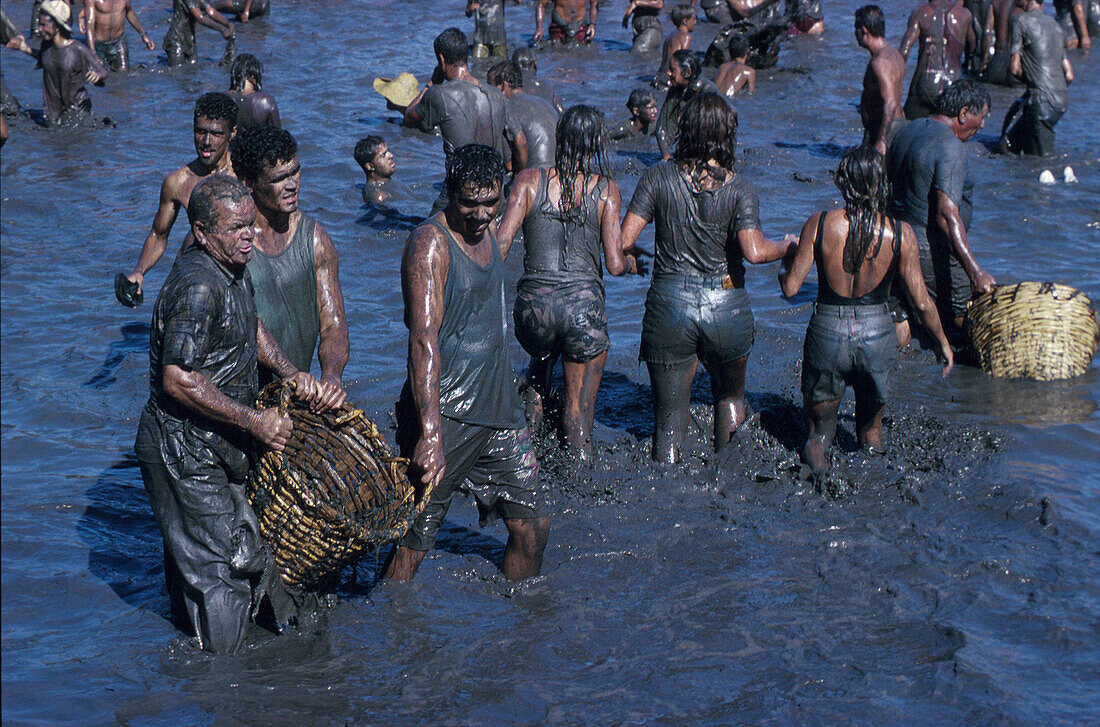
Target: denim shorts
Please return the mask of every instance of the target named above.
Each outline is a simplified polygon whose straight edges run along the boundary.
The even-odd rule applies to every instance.
[[[851,385],[862,395],[869,395],[874,402],[885,402],[890,388],[890,382],[897,358],[897,345],[895,329],[888,305],[864,306],[841,306],[816,304],[805,337],[801,385],[804,400],[813,403],[842,399],[846,386]]]
[[[681,364],[697,356],[706,364],[728,363],[746,356],[751,350],[754,339],[754,320],[746,291],[742,288],[722,288],[721,276],[707,277],[683,274],[660,273],[654,277],[647,295],[642,327],[640,358],[648,363],[663,365]]]

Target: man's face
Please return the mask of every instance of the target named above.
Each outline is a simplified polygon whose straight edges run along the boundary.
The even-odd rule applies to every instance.
[[[688,81],[685,77],[681,68],[677,63],[671,62],[669,65],[670,80],[672,85],[678,87],[685,87],[688,85]]]
[[[58,31],[58,26],[52,17],[48,14],[44,12],[40,12],[38,18],[38,27],[39,33],[44,40],[49,41],[53,41]]]
[[[867,48],[866,37],[867,33],[865,29],[859,26],[855,26],[854,31],[855,38],[859,46],[863,48]]]
[[[298,198],[301,171],[297,155],[290,160],[264,167],[258,178],[252,186],[253,197],[257,204],[265,209],[286,214],[292,213],[298,209]]]
[[[635,117],[648,124],[654,123],[659,115],[659,109],[655,101],[652,101],[643,107],[633,107],[632,112]]]
[[[979,114],[975,114],[969,108],[964,108],[960,113],[958,120],[958,130],[956,134],[961,141],[966,142],[978,133],[983,128],[990,109],[988,105],[985,105]]]
[[[210,256],[231,269],[242,269],[251,257],[255,233],[256,207],[251,198],[245,197],[235,204],[227,200],[219,205],[217,219],[211,229],[198,231],[196,238]]]
[[[692,32],[695,27],[698,19],[694,15],[685,20],[684,25],[685,29],[689,32]]]
[[[499,210],[502,198],[500,183],[488,189],[478,189],[471,186],[465,186],[458,190],[451,196],[449,218],[457,232],[468,238],[481,237]]]
[[[393,175],[397,167],[395,157],[384,142],[377,149],[371,162],[375,174],[382,177],[387,178]]]
[[[194,135],[194,144],[200,163],[207,168],[216,168],[225,155],[232,132],[229,121],[222,119],[211,119],[200,116],[195,118],[193,131]]]

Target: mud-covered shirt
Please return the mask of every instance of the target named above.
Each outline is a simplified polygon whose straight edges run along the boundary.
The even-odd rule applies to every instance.
[[[1020,54],[1024,82],[1047,112],[1064,112],[1067,106],[1068,90],[1062,64],[1065,57],[1063,32],[1058,22],[1038,9],[1017,14],[1011,21],[1011,54]]]
[[[38,62],[43,71],[43,95],[44,113],[49,121],[56,122],[69,108],[82,107],[90,108],[90,99],[85,88],[86,74],[91,68],[102,74],[106,73],[102,64],[86,45],[74,41],[62,47],[47,42],[38,53]]]
[[[533,94],[522,92],[507,98],[508,111],[515,123],[524,133],[528,146],[528,167],[541,168],[552,167],[555,162],[557,112],[550,102]],[[506,128],[506,135],[512,130]],[[509,140],[513,139],[515,135],[510,135]]]
[[[946,124],[926,118],[911,121],[901,128],[892,140],[887,157],[889,177],[892,189],[891,214],[912,224],[931,229],[935,227],[930,218],[936,207],[931,199],[937,189],[946,194],[958,208],[964,227],[969,228],[972,212],[972,196],[974,183],[970,173],[969,155],[963,142],[959,140]]]
[[[648,221],[655,222],[655,250],[654,273],[670,272],[709,276],[729,274],[735,281],[744,280],[743,254],[735,236],[741,230],[760,229],[757,194],[749,181],[736,172],[728,182],[713,191],[695,190],[675,161],[662,161],[647,169],[638,183],[628,210]]]
[[[508,111],[505,97],[499,90],[486,84],[476,84],[462,79],[451,79],[442,84],[434,85],[428,88],[417,107],[420,118],[418,129],[429,133],[438,126],[443,139],[444,152],[448,160],[457,148],[473,143],[488,145],[505,155],[505,131],[512,139],[518,134],[519,128]]]

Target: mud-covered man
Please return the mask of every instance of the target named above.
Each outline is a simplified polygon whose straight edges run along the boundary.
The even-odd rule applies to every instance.
[[[270,552],[261,539],[257,517],[248,502],[244,485],[253,444],[281,451],[293,430],[291,420],[275,408],[260,410],[252,408],[258,389],[258,365],[296,384],[296,397],[315,402],[319,389],[316,379],[292,366],[257,317],[246,265],[252,253],[256,209],[245,187],[225,175],[211,175],[195,186],[188,204],[196,244],[180,255],[154,306],[150,335],[150,396],[140,420],[135,447],[148,497],[164,540],[166,581],[174,617],[196,636],[202,649],[219,653],[234,652],[242,645],[248,620],[267,596],[279,627],[293,615],[293,606],[282,586]]]
[[[650,88],[636,88],[630,93],[626,105],[631,114],[630,118],[625,120],[609,130],[609,137],[613,140],[620,140],[653,135],[659,111],[655,92]]]
[[[317,221],[299,210],[301,171],[295,138],[286,130],[263,125],[240,131],[231,142],[232,162],[236,176],[250,190],[257,210],[254,252],[248,266],[254,287],[254,294],[259,317],[294,366],[303,371],[310,371],[315,351],[320,365],[320,391],[315,404],[318,411],[339,407],[347,397],[340,381],[349,357],[349,336],[339,275],[337,252],[326,230]]]
[[[905,71],[905,61],[900,52],[885,40],[885,23],[882,11],[877,5],[866,5],[857,10],[855,16],[855,35],[858,45],[869,52],[870,58],[863,79],[863,85],[859,108],[864,131],[864,143],[872,146],[880,153],[885,155],[891,131],[896,131],[905,120],[901,102],[902,87]]]
[[[200,180],[214,174],[233,175],[228,149],[229,142],[234,133],[237,115],[237,105],[224,93],[210,92],[200,97],[195,104],[193,118],[193,141],[197,157],[163,179],[156,214],[133,271],[125,277],[129,285],[115,291],[123,305],[136,306],[142,301],[144,276],[159,260],[165,251],[169,236],[181,208],[186,210],[193,189]]]
[[[497,150],[478,144],[458,148],[447,161],[447,207],[414,230],[406,244],[402,265],[402,287],[409,338],[408,377],[397,406],[398,442],[403,456],[411,458],[410,479],[422,485],[435,484],[428,505],[390,556],[383,575],[401,581],[412,579],[434,541],[456,491],[475,495],[482,525],[501,517],[509,533],[501,568],[507,579],[518,580],[538,575],[550,527],[539,482],[538,466],[514,374],[504,352],[508,349],[504,259],[493,222],[502,204],[503,160]]]
[[[655,52],[663,41],[663,32],[660,21],[660,12],[664,6],[664,0],[630,0],[624,12],[622,23],[623,27],[631,26],[633,33],[631,52],[637,54]]]
[[[235,32],[230,22],[206,0],[173,0],[172,16],[163,43],[163,48],[167,54],[169,65],[174,66],[194,62],[196,56],[195,31],[196,24],[200,24],[219,32],[226,41],[223,63],[230,63],[234,56]]]
[[[150,52],[156,47],[152,40],[145,32],[132,7],[130,0],[86,0],[85,5],[88,44],[107,69],[114,71],[124,71],[129,69],[129,49],[124,34],[126,21],[140,34],[142,42]]]
[[[1015,0],[992,0],[987,10],[983,25],[983,59],[982,78],[985,82],[1007,86],[1019,86],[1019,81],[1009,71],[1011,56],[1011,21],[1021,10],[1016,7]]]
[[[551,16],[548,32],[549,39],[552,43],[569,44],[590,43],[595,35],[597,17],[598,13],[597,0],[538,0],[535,10],[536,28],[532,41],[539,44],[544,38],[544,25],[547,5],[552,3]]]
[[[962,63],[964,51],[976,48],[977,40],[970,11],[960,1],[944,0],[929,0],[929,2],[913,11],[899,49],[906,60],[912,47],[919,40],[917,64],[904,108],[906,119],[923,118],[935,113],[938,94],[951,83],[962,77]]]
[[[239,111],[236,125],[242,129],[264,124],[276,127],[282,127],[277,103],[272,95],[263,91],[263,66],[255,56],[246,53],[240,55],[234,60],[230,70],[230,89],[228,95],[237,103]]]
[[[382,206],[388,202],[390,197],[388,186],[390,179],[396,171],[397,165],[394,155],[383,138],[375,135],[370,135],[356,142],[353,152],[354,159],[366,176],[363,191],[364,203]]]
[[[528,147],[527,167],[546,168],[553,166],[555,157],[555,131],[559,115],[550,103],[541,97],[524,92],[523,75],[517,66],[511,61],[504,61],[491,68],[487,75],[487,82],[501,91],[507,100],[508,110],[516,126],[523,131]],[[513,163],[510,168],[514,175],[521,170]]]
[[[487,58],[492,56],[507,59],[508,55],[506,32],[504,20],[504,0],[468,0],[465,11],[466,17],[474,17],[474,29],[472,55],[476,58]]]
[[[559,114],[563,113],[564,107],[563,102],[557,91],[555,86],[551,81],[538,78],[537,52],[532,48],[524,47],[516,50],[512,56],[512,60],[520,70],[523,75],[524,87],[526,92],[539,96],[551,103]]]

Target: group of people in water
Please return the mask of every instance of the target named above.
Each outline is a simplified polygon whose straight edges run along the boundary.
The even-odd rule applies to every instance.
[[[801,454],[810,479],[827,476],[841,397],[854,388],[858,443],[871,453],[884,449],[882,419],[899,348],[919,337],[951,372],[969,298],[996,284],[978,262],[968,240],[973,182],[965,143],[983,127],[992,102],[981,82],[962,77],[962,56],[981,26],[960,2],[933,0],[914,10],[900,50],[886,42],[883,11],[871,4],[855,12],[855,40],[870,54],[860,104],[864,142],[843,152],[834,179],[845,206],[812,213],[799,233],[776,241],[763,235],[754,185],[735,166],[738,112],[730,100],[756,86],[755,69],[767,67],[777,33],[817,33],[824,27],[819,3],[736,0],[700,0],[707,19],[726,24],[703,60],[689,46],[697,15],[694,2],[673,8],[674,33],[665,43],[653,86],[629,93],[629,119],[611,126],[593,105],[564,105],[553,84],[537,76],[537,51],[521,47],[508,59],[503,0],[472,0],[465,7],[475,26],[473,42],[458,28],[446,28],[433,42],[436,70],[424,89],[398,79],[375,82],[405,126],[443,136],[444,186],[426,219],[418,216],[402,252],[401,283],[409,337],[407,378],[396,409],[398,445],[417,486],[433,485],[427,506],[389,556],[383,574],[394,581],[414,578],[456,493],[474,494],[483,525],[499,517],[509,531],[501,570],[514,581],[539,574],[550,526],[532,435],[550,429],[578,462],[592,461],[594,408],[610,346],[602,275],[652,275],[641,325],[640,359],[646,362],[653,394],[653,459],[672,464],[682,459],[692,383],[702,362],[714,393],[714,450],[724,449],[746,419],[745,382],[755,332],[745,266],[780,262],[779,291],[793,297],[815,268],[819,287],[805,338],[801,380],[807,435]],[[162,255],[181,208],[191,228],[154,305],[150,342],[150,391],[135,446],[150,501],[165,539],[166,578],[175,616],[211,651],[239,649],[254,605],[267,597],[276,627],[292,619],[300,599],[281,584],[243,489],[253,446],[282,449],[293,435],[290,419],[276,409],[254,409],[258,386],[276,377],[294,382],[296,396],[320,413],[342,405],[349,341],[336,248],[323,226],[298,209],[303,167],[255,56],[242,54],[232,61],[229,91],[204,93],[193,107],[195,158],[165,177],[154,221],[133,269],[114,281],[120,303],[139,306],[146,274]],[[1027,86],[1005,124],[1004,146],[1034,153],[1048,151],[1073,72],[1038,0],[992,0],[978,70],[996,67],[998,50],[1007,45],[1009,71]],[[42,0],[36,16],[43,48],[32,50],[21,33],[9,45],[34,53],[43,64],[47,119],[56,120],[88,100],[74,91],[129,62],[119,38],[126,18],[147,40],[128,0],[87,0],[84,15],[92,49],[73,40],[66,0]],[[234,36],[221,11],[256,16],[267,4],[174,0],[174,18],[164,45],[170,62],[192,58],[196,22]],[[596,36],[596,0],[536,0],[534,42],[588,43]],[[356,143],[353,157],[364,173],[364,202],[375,208],[390,205],[398,162],[386,139],[373,133]],[[662,159],[644,171],[626,208],[608,160],[609,140],[653,137]],[[511,313],[515,335],[530,360],[522,385],[508,362],[505,260],[522,233],[523,267]],[[630,0],[622,19],[653,53],[664,0]],[[560,422],[545,421],[557,361],[563,365]],[[905,104],[901,99],[906,54],[919,41],[918,69]],[[495,60],[481,79],[469,66],[469,57]],[[652,251],[636,244],[649,224],[655,228]],[[703,72],[709,58],[718,84]]]

